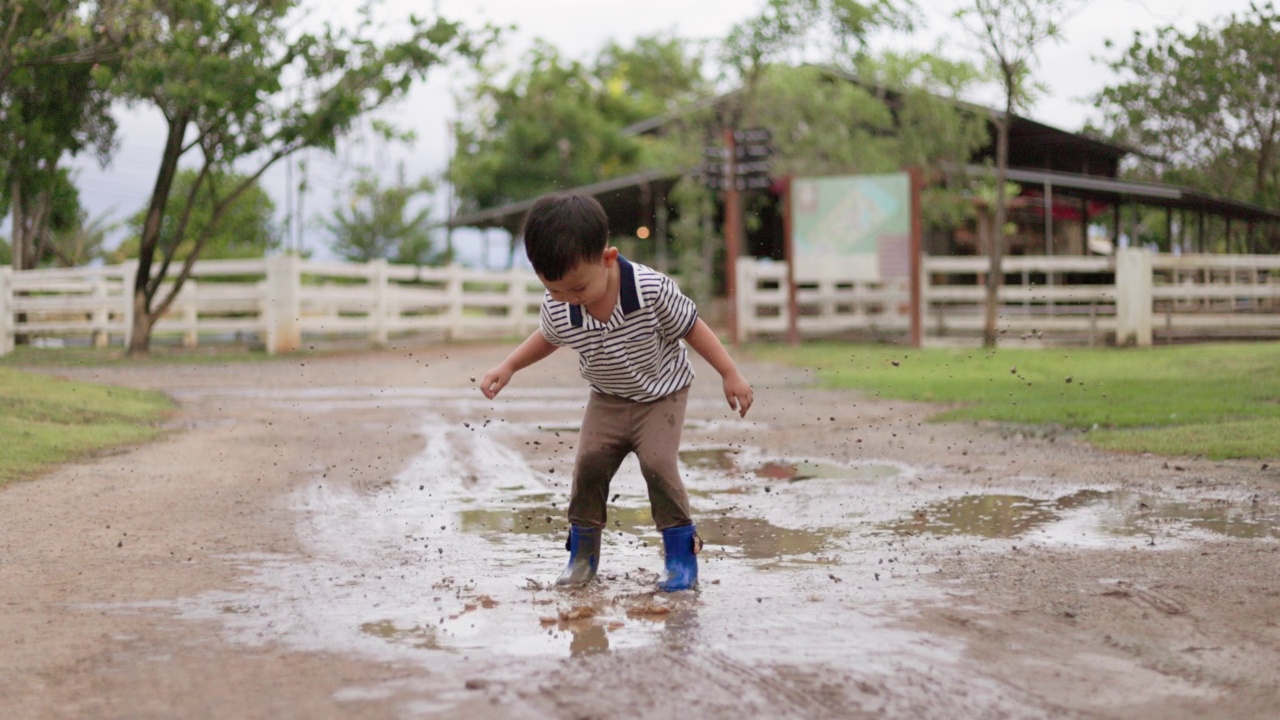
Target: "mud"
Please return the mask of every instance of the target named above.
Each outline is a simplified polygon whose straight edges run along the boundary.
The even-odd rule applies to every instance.
[[[1091,450],[1069,434],[994,426],[927,423],[931,408],[816,388],[801,370],[748,364],[757,404],[744,421],[727,410],[711,369],[700,365],[680,457],[704,545],[698,592],[653,593],[662,562],[639,468],[629,459],[615,479],[598,583],[572,591],[551,584],[566,559],[564,514],[572,455],[585,395],[568,352],[526,371],[494,402],[471,386],[508,348],[468,344],[234,366],[130,367],[63,371],[64,376],[166,390],[182,407],[162,441],[73,465],[0,492],[0,603],[0,703],[7,717],[629,717],[696,714],[702,717],[1100,718],[1266,717],[1280,699],[1280,464],[1118,456]]]

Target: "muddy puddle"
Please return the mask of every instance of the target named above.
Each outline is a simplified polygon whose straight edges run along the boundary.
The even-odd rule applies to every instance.
[[[231,640],[251,644],[278,643],[305,651],[343,653],[428,667],[434,673],[478,673],[489,679],[526,677],[514,658],[585,658],[642,649],[761,666],[810,664],[853,673],[890,693],[908,677],[927,677],[968,700],[974,717],[990,706],[1016,710],[1021,701],[967,671],[958,641],[913,630],[904,621],[917,603],[943,601],[945,591],[929,581],[935,543],[956,543],[972,552],[1002,552],[1027,538],[1068,547],[1125,547],[1155,538],[1161,543],[1213,536],[1265,540],[1280,539],[1280,513],[1237,499],[1210,502],[1073,487],[1042,498],[996,489],[954,496],[956,483],[935,482],[944,469],[911,466],[886,457],[851,463],[820,457],[777,457],[751,447],[718,445],[712,435],[725,423],[692,422],[680,460],[705,548],[700,558],[700,591],[662,595],[652,590],[662,568],[660,535],[653,526],[643,479],[633,458],[626,461],[615,478],[597,582],[584,589],[561,590],[552,583],[565,562],[567,476],[547,471],[547,458],[565,453],[554,442],[571,442],[581,402],[562,393],[526,390],[503,407],[503,422],[493,421],[493,405],[456,392],[420,393],[430,407],[418,413],[423,450],[395,477],[353,488],[315,478],[292,496],[303,555],[243,558],[244,586],[175,602],[183,617],[220,622]],[[385,401],[387,394],[363,389],[275,399],[283,403],[316,403],[316,412]]]
[[[750,459],[754,454],[730,448],[715,447],[680,451],[680,458],[683,464],[692,471],[717,472],[731,474],[739,473],[755,478],[790,482],[794,482],[819,478],[853,480],[877,480],[895,477],[901,473],[901,468],[891,464],[866,463],[851,465],[843,465],[830,462],[803,460],[798,461]]]
[[[1185,537],[1197,534],[1239,539],[1280,539],[1280,510],[1259,506],[1250,499],[1235,501],[1225,499],[1188,501],[1143,494],[1086,489],[1052,499],[996,494],[962,496],[919,507],[907,518],[884,524],[885,528],[897,534],[957,535],[984,538],[1034,537],[1039,534],[1058,537],[1065,533],[1090,531],[1095,535],[1122,537]]]

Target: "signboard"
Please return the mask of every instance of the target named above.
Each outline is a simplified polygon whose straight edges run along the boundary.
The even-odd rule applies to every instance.
[[[910,273],[909,253],[911,230],[911,182],[908,173],[804,178],[796,178],[792,184],[791,200],[793,245],[797,266],[807,269],[822,269],[821,275],[836,274],[851,280],[879,281],[892,277],[907,277]]]
[[[733,142],[726,140],[726,146],[708,146],[703,149],[704,163],[695,173],[702,176],[704,184],[711,189],[736,189],[740,191],[768,188],[774,184],[770,176],[772,168],[769,158],[772,152],[771,133],[768,129],[739,129],[732,131]]]

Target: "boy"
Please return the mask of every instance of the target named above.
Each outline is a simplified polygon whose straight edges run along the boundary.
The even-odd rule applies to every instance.
[[[693,588],[697,581],[696,555],[701,545],[691,518],[687,494],[678,472],[678,452],[692,371],[682,339],[722,375],[724,393],[730,407],[744,416],[752,404],[753,391],[711,329],[698,317],[696,307],[667,276],[623,258],[615,247],[608,247],[608,220],[601,205],[591,197],[572,195],[551,195],[538,199],[526,216],[523,233],[527,256],[546,289],[538,329],[481,380],[481,390],[488,399],[494,398],[517,372],[566,345],[580,352],[580,372],[592,387],[582,424],[568,511],[570,524],[569,561],[556,583],[578,587],[596,576],[610,481],[626,455],[635,451],[647,484],[654,522],[663,535],[666,574],[657,587],[663,593]]]

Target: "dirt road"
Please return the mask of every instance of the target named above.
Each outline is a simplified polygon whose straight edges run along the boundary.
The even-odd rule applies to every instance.
[[[123,367],[58,371],[72,378],[166,390],[181,404],[169,433],[159,442],[75,464],[0,491],[0,714],[7,718],[608,718],[645,717],[1136,718],[1273,718],[1280,696],[1280,462],[1223,462],[1100,454],[1067,435],[925,421],[929,408],[816,388],[800,370],[745,365],[758,399],[746,421],[728,412],[713,371],[700,365],[681,457],[704,540],[699,593],[651,594],[661,560],[638,468],[629,460],[617,477],[599,584],[571,593],[547,587],[565,561],[563,511],[584,390],[568,351],[526,371],[496,401],[485,401],[472,382],[507,351],[503,346],[464,345],[234,365]]]

